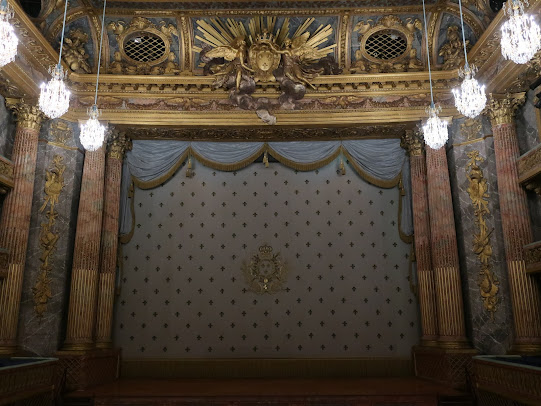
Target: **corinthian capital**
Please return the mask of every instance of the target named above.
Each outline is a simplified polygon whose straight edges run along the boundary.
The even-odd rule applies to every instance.
[[[124,156],[125,152],[131,150],[132,146],[131,139],[126,136],[124,132],[120,132],[113,130],[110,136],[108,154],[110,158],[122,160]]]
[[[514,116],[516,111],[525,101],[525,93],[518,93],[516,94],[508,94],[503,97],[499,97],[496,95],[490,94],[487,106],[487,112],[491,121],[492,126],[504,124],[512,124],[514,121]]]
[[[39,131],[41,127],[41,123],[45,116],[37,106],[26,103],[23,99],[14,99],[6,98],[6,106],[14,112],[18,125],[18,127],[23,128],[31,129]]]
[[[422,134],[418,128],[414,130],[406,130],[404,134],[401,139],[401,147],[406,150],[407,153],[411,156],[419,156],[423,154],[424,142]]]

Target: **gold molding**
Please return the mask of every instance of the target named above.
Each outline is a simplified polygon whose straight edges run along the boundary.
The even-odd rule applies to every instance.
[[[25,103],[25,101],[21,99],[19,100],[6,98],[6,106],[14,111],[16,118],[18,127],[28,129],[32,129],[39,132],[41,125],[42,119],[45,117],[42,111],[36,106]]]
[[[507,124],[513,124],[515,121],[515,113],[520,106],[525,102],[525,93],[517,93],[515,94],[508,94],[504,96],[491,94],[489,96],[489,100],[487,104],[486,112],[488,113],[492,126]]]

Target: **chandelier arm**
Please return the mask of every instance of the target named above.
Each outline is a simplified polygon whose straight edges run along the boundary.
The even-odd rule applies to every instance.
[[[60,68],[61,64],[62,51],[63,47],[64,37],[66,20],[67,12],[68,0],[64,0],[65,2],[65,6],[63,19],[63,23],[62,30],[60,47],[58,63],[58,68]]]
[[[102,19],[102,20],[100,43],[98,61],[97,75],[96,80],[95,94],[94,105],[97,105],[98,88],[100,71],[101,62],[102,48],[103,43],[104,25],[105,13],[107,0],[104,0]]]
[[[425,1],[423,0],[422,0],[423,10],[424,23],[424,27],[426,43],[427,55],[427,59],[429,74],[430,93],[431,95],[431,107],[434,107],[434,102],[432,84],[431,68],[430,59],[430,55],[428,39],[427,24],[425,5]]]
[[[467,70],[469,69],[466,44],[465,35],[464,23],[463,19],[462,4],[461,0],[458,1],[459,5],[459,9],[461,22],[462,35],[463,39],[463,43],[465,59],[465,64],[464,69]]]

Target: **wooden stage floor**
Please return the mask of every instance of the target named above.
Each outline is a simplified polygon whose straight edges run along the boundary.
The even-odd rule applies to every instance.
[[[67,395],[67,404],[82,398],[92,398],[94,406],[151,405],[197,405],[230,406],[266,405],[281,406],[313,406],[317,405],[330,406],[437,406],[439,398],[461,397],[462,393],[443,386],[416,378],[363,378],[359,379],[174,379],[170,380],[134,379],[122,379],[110,384],[102,385],[85,391],[75,392]]]

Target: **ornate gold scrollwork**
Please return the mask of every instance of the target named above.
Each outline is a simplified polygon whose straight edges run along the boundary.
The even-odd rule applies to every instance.
[[[479,229],[478,233],[473,237],[473,251],[478,257],[481,267],[478,278],[478,284],[485,309],[488,311],[492,320],[498,307],[499,299],[497,295],[499,291],[499,281],[492,269],[491,259],[493,252],[492,246],[490,241],[493,230],[489,230],[485,220],[486,215],[491,214],[488,205],[488,186],[482,170],[477,164],[485,160],[479,155],[479,151],[474,150],[467,153],[469,160],[466,167],[467,174],[466,175],[469,180],[469,185],[467,191],[474,207],[475,223]]]
[[[416,129],[417,130],[406,130],[404,134],[401,138],[401,147],[406,150],[407,153],[412,156],[422,156],[424,147],[424,142],[422,134],[420,130]]]
[[[63,44],[63,60],[67,63],[71,70],[77,73],[91,73],[91,68],[88,62],[89,55],[86,52],[84,47],[88,40],[88,34],[84,33],[81,29],[76,29],[70,31]]]
[[[509,94],[502,98],[495,97],[495,95],[491,94],[487,105],[487,112],[491,121],[492,126],[507,124],[512,124],[514,121],[514,116],[516,111],[525,101],[525,92],[511,95]]]
[[[465,59],[463,42],[461,41],[459,33],[457,26],[449,26],[447,30],[447,42],[443,44],[439,51],[439,56],[442,56],[444,61],[442,68],[444,70],[450,70],[458,68],[464,61]],[[468,51],[471,47],[469,40],[466,40],[466,47]]]
[[[122,160],[124,157],[124,153],[132,149],[132,143],[130,138],[128,138],[124,132],[119,132],[115,130],[112,132],[111,137],[108,143],[109,145],[108,155],[112,158]]]
[[[274,254],[271,246],[265,244],[259,247],[258,254],[253,255],[249,264],[243,263],[242,270],[247,284],[252,291],[259,294],[268,293],[275,293],[283,289],[283,284],[286,282],[287,272],[286,264],[280,259],[280,253]]]
[[[482,124],[478,116],[477,118],[471,119],[467,119],[462,123],[460,124],[460,128],[461,134],[469,141],[478,138],[481,132],[482,128]]]
[[[63,163],[63,157],[59,155],[55,155],[52,162],[53,166],[46,174],[46,181],[44,189],[44,202],[39,211],[41,214],[49,205],[49,209],[45,215],[48,221],[41,223],[40,238],[41,255],[40,260],[42,263],[40,267],[41,271],[33,288],[34,310],[39,318],[43,317],[46,310],[48,301],[52,296],[49,273],[52,269],[50,262],[51,256],[55,249],[60,235],[53,230],[58,214],[55,210],[55,206],[58,202],[59,196],[64,186],[64,172],[66,167]]]
[[[50,128],[50,132],[52,140],[52,142],[62,146],[65,146],[68,141],[72,139],[73,135],[72,129],[65,121],[54,120],[51,124]]]
[[[417,19],[408,18],[404,23],[398,16],[392,15],[388,15],[381,18],[377,23],[373,25],[371,20],[361,21],[356,24],[354,28],[354,32],[359,32],[360,49],[355,52],[355,60],[352,70],[357,73],[369,72],[372,73],[389,73],[394,72],[417,71],[423,68],[421,61],[417,58],[417,50],[412,47],[415,30],[422,30],[422,22]],[[393,58],[385,59],[374,57],[371,53],[367,51],[367,41],[376,34],[388,34],[391,36],[402,37],[406,42],[406,46],[403,52],[399,55]]]

